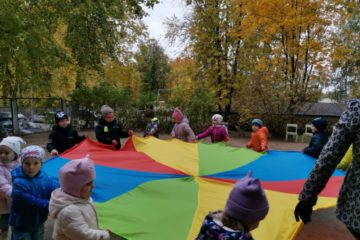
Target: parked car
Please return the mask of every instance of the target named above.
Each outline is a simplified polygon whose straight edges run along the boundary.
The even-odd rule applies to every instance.
[[[37,123],[46,123],[50,124],[54,122],[53,117],[55,113],[56,112],[50,111],[48,112],[44,112],[35,114],[31,116],[31,118],[32,122]]]
[[[35,114],[31,116],[32,121],[36,123],[44,123],[45,121],[45,114],[43,113],[38,113],[40,114]]]
[[[34,123],[28,121],[27,117],[21,113],[18,113],[18,120],[20,132],[23,134],[29,134],[43,131],[41,128],[37,127],[36,127]],[[12,117],[11,112],[0,112],[0,128],[3,128],[8,134],[12,133],[13,128]]]
[[[0,123],[3,127],[7,128],[11,127],[12,129],[12,116],[10,112],[0,112]],[[18,120],[19,124],[20,124],[27,121],[27,117],[24,115],[20,113],[18,113]]]

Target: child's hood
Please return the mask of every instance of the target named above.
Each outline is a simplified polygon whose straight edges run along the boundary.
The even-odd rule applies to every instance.
[[[66,193],[60,188],[58,188],[52,192],[50,201],[49,206],[49,213],[52,217],[56,218],[56,217],[61,210],[70,205],[75,204],[82,204],[80,203],[86,204],[92,201],[91,200],[87,200],[72,196]]]
[[[12,170],[19,166],[20,164],[20,162],[19,159],[15,160],[5,164],[6,163],[0,162],[0,167],[6,168],[10,170]]]

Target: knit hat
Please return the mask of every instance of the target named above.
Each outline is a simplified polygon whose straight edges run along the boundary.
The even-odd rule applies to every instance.
[[[55,120],[56,124],[60,122],[60,121],[64,119],[68,119],[68,115],[67,115],[62,111],[57,111],[55,114]]]
[[[63,191],[71,195],[76,197],[80,197],[80,193],[82,188],[87,184],[95,179],[95,175],[94,164],[92,160],[87,156],[85,158],[74,160],[72,160],[63,166],[59,171],[60,185]]]
[[[10,137],[3,138],[1,142],[0,141],[0,146],[5,146],[9,148],[14,152],[16,153],[17,157],[20,155],[21,150],[21,146],[26,144],[26,143],[22,138],[14,136],[10,136]]]
[[[107,105],[103,105],[100,110],[102,114],[103,118],[104,117],[108,114],[110,113],[114,113],[114,110],[110,107]]]
[[[319,117],[314,119],[313,119],[312,123],[318,131],[324,131],[326,129],[327,125],[327,120],[325,118]]]
[[[31,157],[41,159],[41,161],[44,161],[45,159],[45,153],[42,147],[38,146],[33,145],[26,147],[21,151],[21,157],[20,155],[21,160],[21,164],[27,158]]]
[[[260,127],[264,124],[263,123],[262,120],[258,119],[253,119],[251,123],[251,125],[256,125]]]
[[[212,117],[213,122],[214,121],[216,121],[217,124],[221,124],[223,120],[223,119],[222,115],[218,114],[214,114]]]
[[[183,120],[184,116],[184,115],[178,107],[176,107],[172,115],[172,118],[179,122]]]
[[[251,171],[243,178],[238,180],[231,191],[229,196],[224,210],[227,215],[233,218],[238,220],[243,223],[255,223],[265,218],[267,214],[269,209],[269,205],[265,193],[262,188],[259,179],[251,178]]]

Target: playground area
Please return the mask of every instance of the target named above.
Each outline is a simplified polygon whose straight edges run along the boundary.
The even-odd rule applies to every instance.
[[[335,217],[335,208],[317,210],[312,216],[312,222],[306,225],[304,225],[296,240],[327,239],[327,240],[334,239],[353,240],[354,238],[343,224]],[[283,139],[270,139],[270,149],[279,150],[302,150],[308,143],[296,142],[291,141],[287,142]],[[48,135],[45,133],[40,133],[38,134],[29,135],[24,137],[28,144],[34,144],[42,146],[46,145]],[[229,145],[236,147],[244,147],[248,139],[247,138],[239,137],[233,133]],[[52,225],[52,221],[50,218],[46,225],[45,239],[51,239]],[[95,139],[94,131],[88,130],[80,133]],[[160,139],[169,139],[171,135],[161,134]],[[140,136],[141,136],[140,131],[134,134]],[[122,140],[123,144],[126,140]]]
[[[321,239],[360,239],[359,169],[360,109],[360,1],[330,0],[279,1],[227,0],[171,0],[33,1],[0,1],[1,36],[0,41],[0,139],[10,136],[21,136],[28,145],[38,145],[46,150],[46,161],[40,148],[32,146],[40,157],[30,156],[38,167],[29,175],[26,171],[26,151],[21,155],[23,168],[14,169],[29,178],[35,193],[16,194],[16,172],[10,173],[18,164],[11,151],[0,149],[1,163],[15,165],[0,176],[7,178],[6,197],[11,196],[11,205],[0,188],[2,207],[8,205],[5,213],[11,212],[11,223],[14,227],[13,239],[17,239],[15,229],[19,229],[20,234],[43,224],[47,214],[47,204],[41,203],[42,210],[34,208],[37,200],[47,199],[57,186],[52,185],[45,194],[47,179],[37,184],[31,178],[40,176],[39,169],[51,178],[59,178],[59,169],[67,163],[80,164],[79,158],[91,156],[91,179],[83,183],[64,177],[73,188],[78,182],[80,190],[88,190],[86,196],[75,196],[89,201],[91,195],[96,208],[85,224],[92,229],[102,228],[117,236],[131,240],[194,239],[207,227],[203,217],[214,218],[208,213],[228,206],[232,190],[245,176],[253,179],[261,196],[252,194],[236,195],[236,201],[257,205],[257,201],[262,199],[263,206],[255,206],[255,210],[264,211],[260,228],[253,228],[255,222],[245,214],[231,211],[221,215],[224,232],[229,227],[245,237],[250,229],[256,240]],[[19,156],[23,140],[15,137],[4,140],[17,145],[9,148]],[[52,239],[53,221],[50,217],[45,224],[45,240]],[[0,228],[0,239],[10,240],[5,237],[7,228]],[[16,207],[31,217],[23,220]],[[76,235],[75,239],[92,239],[86,232],[83,237]],[[336,218],[336,199],[341,221]],[[96,169],[96,189],[92,186]],[[315,211],[312,215],[311,208],[316,201]],[[96,219],[100,226],[90,223]],[[65,235],[72,235],[67,227]],[[0,225],[7,218],[0,218]],[[75,195],[62,189],[67,195]],[[301,223],[294,220],[300,216]]]

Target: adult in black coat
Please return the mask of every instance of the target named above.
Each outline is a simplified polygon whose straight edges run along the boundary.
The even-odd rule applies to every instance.
[[[106,105],[103,105],[101,108],[102,118],[100,119],[98,124],[95,129],[96,137],[99,142],[104,144],[111,145],[113,145],[118,151],[121,147],[120,137],[121,138],[126,138],[130,137],[133,133],[132,129],[128,131],[123,131],[122,124],[117,122],[115,116],[113,109]]]
[[[306,154],[311,156],[315,158],[318,158],[323,148],[327,142],[328,138],[324,132],[326,128],[327,124],[327,123],[326,119],[319,117],[320,118],[315,118],[312,122],[312,129],[313,135],[311,139],[310,143],[308,147],[304,148],[303,152]]]
[[[55,119],[56,125],[53,126],[52,131],[49,136],[47,145],[47,149],[51,154],[52,156],[57,155],[64,152],[79,143],[85,139],[85,136],[79,136],[78,132],[72,128],[68,121],[68,117],[65,113],[61,111],[57,111],[55,114]]]

